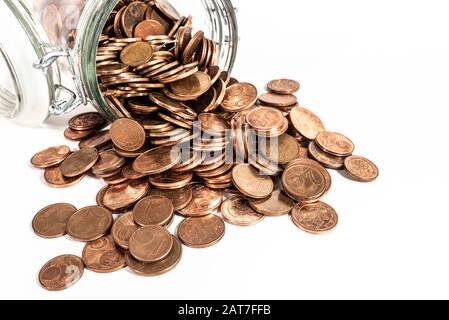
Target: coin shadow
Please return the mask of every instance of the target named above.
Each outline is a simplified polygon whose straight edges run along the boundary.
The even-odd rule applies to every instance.
[[[356,180],[352,179],[350,175],[345,171],[347,170],[336,170],[340,175],[348,180],[353,182],[357,182]]]

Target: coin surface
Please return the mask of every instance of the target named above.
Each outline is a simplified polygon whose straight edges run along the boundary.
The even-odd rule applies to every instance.
[[[72,130],[81,131],[89,130],[97,128],[101,126],[105,123],[105,120],[102,115],[97,112],[87,112],[89,113],[84,113],[77,115],[73,117],[69,120],[69,126]]]
[[[341,134],[333,132],[322,132],[318,134],[318,135],[315,141],[318,146],[324,151],[333,155],[337,156],[341,156],[343,157],[352,155],[355,147],[352,141],[348,138]]]
[[[267,86],[270,91],[277,94],[281,94],[285,95],[289,94],[293,94],[298,91],[299,91],[300,87],[300,85],[297,81],[288,79],[276,79],[278,80],[273,80],[269,82]]]
[[[70,147],[63,145],[61,146],[51,147],[39,152],[32,157],[31,162],[34,167],[43,169],[57,165],[64,161],[70,154]]]
[[[60,291],[70,287],[80,280],[84,271],[84,266],[83,261],[79,257],[72,255],[63,255],[54,258],[47,262],[41,269],[38,277],[40,283],[44,289],[51,291]]]
[[[60,168],[62,174],[66,177],[76,177],[82,175],[88,171],[94,166],[98,159],[98,153],[96,149],[92,148],[85,148],[75,152],[68,157],[61,163]]]
[[[207,91],[211,86],[211,79],[208,74],[203,72],[199,71],[190,76],[181,80],[174,82],[170,84],[171,91],[175,94],[181,97],[197,97],[201,95]]]
[[[87,242],[83,250],[82,257],[84,264],[88,270],[99,273],[109,273],[117,271],[126,267],[126,258],[124,252],[117,248],[114,241],[112,236],[108,235],[97,240],[91,242]]]
[[[292,161],[298,158],[300,153],[300,146],[296,139],[286,133],[276,138],[265,139],[265,147],[262,151],[266,158],[275,164],[287,164]]]
[[[268,197],[273,191],[274,186],[273,182],[270,177],[260,175],[258,171],[255,168],[248,164],[240,164],[235,166],[232,172],[232,180],[236,188],[241,192],[251,198],[262,199]]]
[[[129,250],[133,257],[139,261],[144,262],[156,262],[166,257],[170,252],[173,246],[173,237],[164,227],[158,226],[147,226],[137,230],[131,237],[129,243]]]
[[[187,185],[191,182],[193,178],[193,172],[187,173],[183,173],[168,172],[164,173],[150,176],[149,179],[150,183],[154,186],[161,189],[178,189],[183,187]]]
[[[208,215],[217,208],[221,205],[223,196],[219,190],[213,190],[205,186],[198,184],[192,185],[192,199],[190,203],[184,208],[178,210],[178,213],[186,217],[199,217],[203,216]]]
[[[265,131],[269,131],[273,129],[273,128],[277,128],[281,127],[285,119],[284,115],[277,109],[269,107],[259,107],[252,110],[247,114],[246,119],[248,124],[253,128],[257,130]]]
[[[111,139],[109,134],[109,130],[104,130],[106,131],[101,131],[88,138],[84,140],[79,143],[79,147],[80,149],[87,148],[99,148],[106,145],[111,142]]]
[[[128,250],[129,248],[129,240],[134,232],[140,228],[134,221],[132,211],[131,211],[124,214],[117,219],[114,223],[112,227],[111,232],[113,238],[116,244],[123,249]]]
[[[67,223],[67,232],[73,239],[84,242],[97,240],[105,235],[112,225],[113,220],[112,213],[105,208],[98,206],[89,206],[91,207],[86,207],[79,210],[70,217]]]
[[[318,147],[316,145],[314,141],[313,141],[309,143],[309,145],[308,150],[311,157],[320,163],[327,168],[332,169],[339,170],[343,168],[344,166],[345,157],[340,157],[329,154],[323,151]]]
[[[298,204],[293,208],[292,213],[292,219],[295,225],[302,230],[309,233],[314,234],[324,234],[329,232],[334,229],[337,225],[338,221],[338,216],[334,209],[326,203],[322,202],[319,202],[311,204]]]
[[[216,244],[224,237],[225,231],[225,224],[222,218],[215,215],[208,215],[203,217],[188,218],[181,222],[178,228],[178,236],[181,242],[185,245],[192,248],[206,248]]]
[[[161,173],[167,171],[177,164],[181,159],[182,155],[179,148],[173,147],[157,147],[159,148],[152,149],[139,156],[133,163],[133,169],[138,172],[150,175]]]
[[[110,135],[113,143],[119,148],[125,151],[130,151],[128,152],[136,151],[140,149],[144,146],[146,140],[146,136],[144,128],[135,120],[123,118],[116,121],[111,125],[110,131]]]
[[[152,225],[165,226],[170,223],[173,217],[174,211],[173,205],[171,201],[167,198],[163,196],[159,195],[151,195],[145,198],[144,198],[138,202],[135,206],[133,210],[133,214],[134,220],[138,225],[142,226],[150,226]]]
[[[249,203],[252,208],[258,212],[266,216],[275,217],[286,215],[290,213],[295,204],[295,202],[291,199],[285,195],[279,190],[274,190],[270,197],[263,199],[249,199]]]
[[[136,38],[140,38],[145,39],[148,37],[156,35],[160,35],[164,34],[165,29],[158,21],[154,20],[144,20],[137,25],[134,30],[134,35]]]
[[[139,1],[135,1],[126,6],[121,16],[121,29],[128,38],[133,37],[133,32],[137,24],[143,20],[147,9],[147,5],[143,2]]]
[[[350,156],[345,159],[344,164],[346,171],[350,176],[353,179],[360,182],[371,182],[377,179],[379,175],[379,171],[376,165],[371,161],[363,157],[357,156]]]
[[[314,140],[321,132],[325,131],[325,127],[321,120],[313,113],[307,109],[298,106],[292,109],[289,116],[293,126],[302,136],[310,140]]]
[[[94,174],[101,175],[114,171],[120,168],[126,162],[125,158],[122,157],[117,154],[114,150],[110,149],[99,154],[99,158],[95,165],[92,167],[92,171]]]
[[[235,197],[231,197],[222,203],[221,210],[224,220],[230,224],[238,226],[252,226],[262,221],[266,217],[256,211],[249,205],[248,198],[244,197],[237,196]]]
[[[180,210],[184,208],[192,201],[193,195],[192,186],[188,185],[179,189],[169,190],[155,189],[151,190],[150,195],[158,195],[163,196],[171,200],[175,211]]]
[[[45,238],[57,238],[66,235],[66,229],[67,223],[69,219],[77,210],[74,206],[69,204],[63,203],[59,203],[57,204],[53,204],[42,209],[37,213],[33,219],[32,223],[32,227],[35,233],[39,236]]]
[[[134,204],[144,197],[149,191],[149,184],[147,179],[142,179],[126,181],[122,183],[110,186],[105,192],[104,196],[102,201],[104,206],[113,211],[120,211],[126,209]]]
[[[77,177],[73,177],[71,178],[63,176],[59,165],[56,166],[47,168],[46,167],[44,174],[44,179],[47,184],[52,187],[57,188],[63,188],[67,187],[72,186],[80,182],[85,176],[85,174],[83,174]]]
[[[132,67],[136,67],[143,64],[149,62],[152,57],[154,52],[152,47],[150,43],[140,41],[138,42],[132,43],[122,50],[120,56],[121,62]]]
[[[226,93],[223,100],[221,104],[224,110],[228,112],[239,112],[247,109],[254,105],[258,99],[258,95],[257,88],[253,85],[249,83],[238,83],[231,86],[226,89]]]
[[[173,246],[170,252],[166,257],[159,261],[150,263],[141,262],[133,258],[131,254],[126,254],[127,262],[128,266],[132,271],[138,275],[143,276],[159,276],[168,272],[174,269],[179,263],[181,259],[182,255],[182,245],[180,241],[174,236],[172,236],[173,240]]]
[[[298,101],[296,96],[292,95],[282,94],[269,93],[265,93],[259,97],[259,100],[263,103],[270,106],[279,107],[287,107],[295,105]]]
[[[65,129],[64,134],[65,137],[70,140],[77,141],[85,139],[91,136],[96,132],[94,129],[90,130],[86,130],[80,131],[74,130],[69,127]]]

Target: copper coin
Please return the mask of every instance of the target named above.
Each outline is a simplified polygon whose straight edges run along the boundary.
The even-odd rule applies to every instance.
[[[178,236],[181,242],[185,245],[192,248],[206,248],[216,244],[224,237],[225,231],[225,224],[221,217],[214,215],[208,215],[203,217],[188,218],[181,222],[178,228]]]
[[[68,157],[61,163],[60,167],[62,174],[66,177],[76,177],[82,175],[88,171],[94,166],[98,159],[98,153],[96,149],[92,148],[84,148],[79,151],[75,152]]]
[[[112,225],[113,220],[112,213],[108,210],[102,207],[96,206],[91,206],[79,210],[71,216],[67,223],[67,232],[73,239],[84,242],[97,240],[106,234]]]
[[[159,22],[163,25],[164,29],[164,34],[168,34],[171,30],[173,27],[173,21],[169,20],[159,9],[154,6],[149,6],[147,11],[146,12],[146,19],[149,20],[155,20]]]
[[[272,92],[276,94],[280,94],[284,95],[293,94],[298,91],[299,91],[300,87],[300,85],[297,81],[288,79],[276,79],[278,80],[273,80],[268,83],[268,89]]]
[[[192,199],[190,203],[184,208],[178,211],[178,213],[186,217],[199,217],[207,215],[211,213],[221,205],[222,201],[222,193],[217,190],[213,190],[209,188],[199,184],[192,185]]]
[[[96,202],[98,206],[105,207],[103,202],[104,196],[106,192],[109,188],[108,184],[107,186],[104,187],[97,193],[96,198]]]
[[[371,161],[363,157],[357,156],[350,156],[345,159],[344,164],[346,171],[352,179],[361,182],[371,182],[377,179],[379,175],[379,171],[376,165]]]
[[[96,131],[95,129],[89,130],[84,130],[82,131],[78,130],[74,130],[69,127],[65,129],[64,134],[65,138],[66,138],[73,141],[79,141],[87,138],[93,135]]]
[[[166,228],[159,226],[147,226],[137,230],[131,237],[129,243],[129,250],[133,257],[139,261],[144,262],[154,262],[159,261],[166,257],[170,252],[173,246],[173,238]]]
[[[270,196],[273,191],[274,187],[273,182],[270,177],[260,175],[258,171],[249,164],[240,164],[235,166],[232,172],[232,179],[235,186],[239,191],[251,198],[262,199]]]
[[[162,189],[178,189],[186,186],[192,181],[193,177],[193,173],[183,173],[168,172],[151,176],[150,176],[149,180],[151,184],[157,188]]]
[[[269,107],[258,107],[249,112],[246,117],[247,122],[252,128],[263,131],[269,131],[275,128],[280,128],[284,122],[285,118],[281,111],[277,109]]]
[[[198,120],[200,123],[202,131],[212,135],[223,135],[227,132],[225,131],[230,129],[230,125],[228,123],[224,118],[219,115],[212,113],[203,113],[198,116]]]
[[[127,178],[123,176],[123,175],[120,169],[115,175],[103,177],[103,181],[109,185],[117,185],[123,183],[127,181]]]
[[[59,164],[65,160],[70,154],[70,147],[63,145],[61,146],[51,147],[39,152],[32,157],[31,162],[32,165],[37,168],[46,168],[54,166]]]
[[[90,137],[84,140],[79,143],[79,147],[80,149],[87,148],[99,148],[111,142],[111,139],[109,134],[109,130],[104,130],[106,131],[101,131]]]
[[[181,160],[181,153],[179,148],[175,147],[159,147],[148,151],[140,156],[134,161],[133,168],[138,172],[144,173],[150,175],[164,172],[169,170]]]
[[[69,120],[69,127],[73,130],[78,130],[82,131],[94,129],[99,127],[103,125],[105,121],[105,120],[102,115],[97,112],[89,112],[87,113],[80,114],[76,116],[75,116]]]
[[[79,176],[70,178],[63,176],[62,172],[61,171],[60,166],[53,166],[55,167],[50,167],[45,169],[44,175],[44,179],[47,184],[52,187],[57,188],[64,188],[75,185],[76,184],[80,182],[85,176],[85,174],[83,174]]]
[[[186,64],[190,62],[199,48],[202,42],[203,42],[204,34],[202,31],[198,31],[191,39],[187,46],[186,47],[182,55],[182,64]]]
[[[122,168],[122,173],[125,178],[131,180],[135,180],[143,178],[147,175],[138,172],[133,169],[133,167],[132,163],[131,163],[126,166]]]
[[[263,103],[270,106],[281,107],[286,107],[295,105],[297,102],[297,97],[293,95],[282,95],[271,93],[267,93],[260,96],[259,100]]]
[[[123,210],[129,207],[137,202],[144,197],[145,197],[149,190],[149,182],[145,179],[140,179],[138,180],[132,180],[128,181],[115,185],[110,186],[104,195],[103,202],[104,206],[113,211]]]
[[[128,266],[132,271],[138,275],[143,276],[159,276],[168,272],[174,269],[179,263],[181,259],[182,255],[182,245],[180,241],[174,236],[172,236],[173,240],[173,246],[170,252],[166,257],[159,261],[150,263],[141,262],[133,258],[131,254],[127,254],[127,262]]]
[[[208,74],[200,71],[184,79],[174,82],[170,84],[171,91],[175,94],[182,97],[197,97],[201,95],[207,91],[211,86],[211,79]]]
[[[42,209],[37,213],[33,219],[32,223],[32,227],[35,233],[39,236],[45,238],[56,238],[64,236],[66,233],[66,227],[68,219],[78,210],[75,207],[69,204],[63,203],[58,203],[46,207]]]
[[[274,190],[270,197],[263,199],[250,199],[249,203],[252,208],[258,212],[266,216],[275,217],[286,215],[290,213],[295,204],[293,200],[286,196],[279,190]]]
[[[154,5],[168,18],[174,21],[180,20],[181,16],[177,10],[171,5],[169,1],[165,0],[156,0],[155,2],[154,0]]]
[[[108,235],[97,240],[90,242],[86,243],[82,255],[82,259],[87,269],[94,272],[101,273],[109,273],[117,271],[126,267],[126,258],[124,252],[117,248],[113,239],[111,235]]]
[[[111,138],[114,144],[122,150],[131,152],[136,151],[140,149],[144,146],[146,140],[146,136],[144,128],[136,121],[131,119],[124,119],[126,118],[117,120],[111,125],[110,132]]]
[[[223,202],[221,209],[222,214],[225,221],[230,224],[238,226],[251,226],[255,225],[263,220],[265,216],[259,213],[252,208],[250,206],[247,198],[245,197],[235,196],[237,197],[232,197]]]
[[[327,168],[332,169],[339,170],[343,168],[344,166],[345,157],[340,157],[329,154],[323,151],[319,148],[316,145],[313,141],[309,143],[309,145],[308,150],[311,157],[320,163]]]
[[[190,185],[188,185],[184,187],[179,189],[169,190],[155,189],[151,190],[150,195],[158,195],[163,196],[171,200],[175,211],[176,211],[180,210],[184,208],[192,201],[193,195],[192,189]]]
[[[111,233],[114,240],[117,245],[123,249],[128,250],[129,248],[129,240],[134,232],[138,230],[139,226],[135,223],[132,212],[127,212],[117,219],[114,223],[112,227]]]
[[[121,19],[121,26],[122,30],[128,38],[133,37],[133,31],[137,24],[144,20],[146,11],[148,6],[144,2],[138,1],[134,1],[129,4],[126,8],[122,14]]]
[[[325,127],[319,118],[313,113],[307,109],[297,106],[291,110],[290,115],[290,119],[294,128],[298,131],[301,135],[310,140],[314,140],[321,132],[325,131]]]
[[[253,85],[249,83],[237,83],[227,88],[224,98],[221,104],[224,110],[228,112],[239,112],[247,109],[254,105],[258,98],[257,88]]]
[[[165,226],[173,219],[174,209],[171,200],[163,196],[155,195],[151,195],[145,198],[144,198],[138,202],[135,206],[133,210],[133,214],[134,220],[138,225],[143,226],[150,226],[154,225],[161,226]]]
[[[287,164],[292,161],[298,158],[300,153],[300,146],[296,139],[291,136],[287,134],[283,134],[277,138],[267,139],[263,140],[265,141],[264,147],[262,151],[267,158],[269,160],[275,164]]]
[[[295,225],[302,230],[309,233],[314,234],[324,234],[329,232],[334,229],[337,225],[338,221],[338,216],[334,209],[326,203],[322,202],[316,202],[318,203],[306,204],[298,204],[293,208],[292,213],[292,219]]]
[[[322,132],[318,134],[315,142],[322,150],[333,155],[338,156],[348,156],[352,155],[355,147],[352,141],[343,135],[338,133],[332,132]]]
[[[165,30],[164,28],[158,21],[154,20],[144,20],[137,25],[134,30],[134,36],[140,38],[145,39],[150,36],[159,35],[160,35],[164,34]]]
[[[60,291],[70,287],[80,280],[84,271],[84,266],[83,261],[79,257],[71,255],[63,255],[54,258],[47,262],[41,269],[38,277],[40,283],[44,289],[51,291]]]
[[[117,154],[114,150],[108,150],[99,154],[99,158],[97,162],[92,168],[93,173],[96,174],[101,174],[99,175],[109,172],[114,171],[122,167],[126,160],[122,157]]]
[[[150,61],[153,55],[153,47],[149,43],[140,41],[130,44],[121,51],[120,58],[121,62],[132,67],[136,67]]]

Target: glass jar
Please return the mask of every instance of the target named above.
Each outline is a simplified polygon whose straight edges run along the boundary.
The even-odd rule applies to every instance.
[[[109,120],[113,121],[115,117],[103,97],[97,82],[96,69],[96,53],[100,35],[112,11],[121,0],[63,0],[68,5],[72,5],[72,10],[64,17],[69,20],[69,25],[58,29],[59,24],[64,22],[61,15],[49,21],[43,17],[42,5],[48,5],[48,0],[18,0],[2,0],[0,4],[0,17],[9,28],[0,30],[0,116],[11,119],[20,124],[34,126],[41,124],[50,116],[66,114],[81,105],[91,104]],[[204,31],[206,36],[217,43],[219,52],[218,63],[222,70],[231,71],[236,57],[238,40],[238,31],[235,10],[230,0],[171,0],[170,3],[180,12],[186,15],[193,15],[193,29]],[[81,8],[78,17],[74,7]],[[51,12],[45,12],[45,15],[53,16]],[[70,25],[76,26],[73,30]]]

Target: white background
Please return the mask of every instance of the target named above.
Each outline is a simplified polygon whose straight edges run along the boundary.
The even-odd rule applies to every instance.
[[[352,183],[333,171],[333,187],[324,200],[338,210],[340,222],[335,232],[325,236],[312,236],[297,229],[288,218],[267,219],[255,227],[241,228],[227,225],[226,237],[216,247],[200,250],[184,248],[183,260],[173,272],[158,278],[140,278],[124,270],[113,274],[101,275],[87,271],[75,286],[63,292],[51,293],[40,288],[35,278],[41,266],[52,257],[64,253],[80,254],[84,245],[67,239],[45,240],[33,234],[30,226],[33,215],[42,207],[55,202],[68,202],[80,207],[94,204],[96,191],[102,186],[98,180],[88,179],[71,189],[55,190],[43,185],[41,171],[31,168],[28,161],[35,152],[48,146],[68,143],[62,136],[65,120],[52,120],[50,126],[39,129],[22,128],[7,121],[0,121],[0,148],[1,188],[0,241],[2,248],[0,271],[0,298],[32,298],[55,299],[77,298],[116,299],[229,299],[396,298],[449,298],[449,257],[448,162],[449,54],[449,7],[447,1],[353,0],[267,1],[234,0],[239,12],[241,44],[234,74],[239,80],[254,82],[262,91],[266,82],[276,77],[289,77],[299,80],[302,86],[299,96],[302,105],[316,112],[330,129],[347,134],[356,144],[356,153],[369,157],[380,167],[381,175],[375,184]]]

